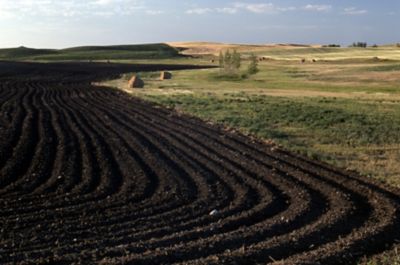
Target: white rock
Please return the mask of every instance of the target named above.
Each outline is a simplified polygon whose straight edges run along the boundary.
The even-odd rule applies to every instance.
[[[213,210],[209,213],[210,216],[214,216],[218,214],[219,213],[218,210],[215,209]]]

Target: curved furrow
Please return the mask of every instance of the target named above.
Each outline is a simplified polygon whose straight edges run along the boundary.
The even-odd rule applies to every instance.
[[[10,195],[19,196],[32,193],[35,189],[50,178],[52,174],[54,163],[54,159],[57,155],[60,146],[56,132],[55,126],[58,127],[54,121],[56,118],[52,109],[48,104],[49,91],[43,88],[38,84],[31,88],[37,91],[38,99],[37,108],[40,109],[38,116],[39,138],[39,142],[37,146],[35,156],[32,158],[32,162],[29,169],[25,174],[26,177],[14,182],[13,189],[9,191]]]
[[[235,173],[234,172],[238,170],[238,168],[230,168],[230,173],[228,174],[232,174],[234,177]],[[205,159],[209,161],[213,159],[213,158],[205,156],[205,152],[203,152],[202,155]],[[185,146],[188,148],[193,148],[193,150],[199,150],[199,148],[188,145]],[[218,160],[214,160],[214,162],[218,163],[224,161],[218,158]],[[260,183],[253,182],[253,188],[260,184]],[[179,137],[179,139],[181,142],[185,140],[185,138],[183,137]],[[216,164],[215,164],[210,167],[217,167],[218,169],[218,165]],[[244,179],[246,179],[245,175],[242,174],[241,177]],[[199,160],[194,157],[191,159],[197,160]],[[265,191],[264,190],[265,194],[264,196],[267,195],[267,192]],[[174,140],[170,141],[172,142],[175,141],[176,143],[176,139]],[[217,172],[218,174],[222,174],[221,172]],[[137,116],[136,115],[136,120],[138,120]],[[165,138],[168,138],[164,136],[162,136]],[[253,174],[255,173],[251,173],[249,174]],[[126,117],[123,118],[126,119]],[[160,132],[162,130],[161,128]],[[237,179],[240,180],[240,178]],[[271,189],[271,186],[270,187]]]
[[[89,160],[87,166],[91,168],[90,173],[91,173],[89,178],[85,177],[82,182],[70,192],[74,194],[89,194],[96,192],[95,196],[106,197],[110,194],[116,193],[121,186],[123,178],[115,160],[110,153],[110,147],[96,129],[90,123],[87,116],[71,108],[70,113],[74,116],[73,120],[76,126],[81,132],[84,139],[83,142],[87,145],[86,152],[84,155]]]
[[[28,171],[32,160],[36,152],[36,146],[40,145],[39,126],[38,121],[40,112],[38,109],[38,97],[33,87],[29,87],[27,92],[28,96],[25,97],[22,104],[28,113],[22,125],[21,135],[18,139],[18,142],[11,153],[4,155],[5,159],[5,163],[0,172],[0,195],[6,194],[8,190],[13,189],[14,187],[13,183],[20,180]]]
[[[147,145],[149,146],[151,141],[150,139],[150,143],[148,137],[147,140],[146,140],[146,136],[145,138],[144,136],[139,134],[141,132],[137,133],[136,131],[137,135],[133,140],[138,139],[142,139],[142,141],[143,141],[147,141]],[[108,128],[109,131],[113,131],[112,127],[113,127],[117,126],[114,124]],[[118,134],[121,134],[122,132],[122,128],[119,128],[118,130]],[[129,134],[125,134],[124,136],[129,139]],[[154,154],[155,152],[155,154],[160,151],[153,151]],[[162,162],[162,159],[158,159],[161,160]],[[193,188],[194,187],[190,188],[193,189]],[[107,120],[109,119],[108,117]],[[117,134],[116,131],[115,133]],[[181,173],[180,175],[182,175]]]
[[[55,165],[50,179],[40,187],[35,190],[34,194],[50,194],[55,193],[62,196],[70,191],[70,189],[80,181],[82,172],[82,154],[81,147],[79,143],[77,135],[79,135],[67,114],[64,108],[66,107],[62,104],[63,98],[62,87],[58,87],[52,84],[52,89],[50,89],[50,95],[47,100],[51,107],[52,115],[53,119],[52,122],[58,136],[59,141],[58,146],[59,151],[54,163]]]
[[[15,102],[21,99],[18,94],[18,91],[11,86],[6,88],[4,84],[3,85],[2,89],[1,87],[0,89],[3,93],[0,97],[0,115],[1,121],[3,125],[9,125],[10,121],[11,121],[13,116],[14,116],[13,113],[19,109],[15,107]]]
[[[12,88],[12,90],[15,90],[17,95],[15,100],[12,104],[17,110],[13,116],[7,117],[8,113],[6,111],[4,114],[6,119],[10,119],[10,123],[7,127],[7,130],[2,131],[1,139],[7,139],[7,141],[0,141],[0,169],[2,169],[7,160],[12,156],[14,148],[17,144],[24,128],[27,129],[28,125],[24,125],[27,127],[23,127],[26,120],[28,104],[31,104],[32,100],[33,92],[34,91],[23,88],[21,84],[19,84]],[[0,187],[1,190],[1,184]]]
[[[394,243],[399,236],[398,228],[396,229],[400,223],[398,212],[398,196],[387,190],[384,190],[377,185],[362,180],[358,177],[354,177],[330,166],[319,162],[311,161],[300,156],[291,154],[286,151],[278,150],[278,154],[285,154],[282,156],[278,156],[280,160],[288,162],[301,170],[311,172],[315,177],[322,176],[329,179],[334,182],[337,182],[345,187],[352,187],[351,189],[363,198],[359,201],[368,202],[374,212],[365,222],[368,224],[358,230],[361,230],[369,228],[375,230],[371,224],[376,223],[376,220],[383,219],[381,223],[386,223],[386,226],[381,227],[379,224],[376,230],[379,231],[384,231],[384,232],[375,236],[372,236],[368,239],[378,244],[378,246],[383,246],[378,243],[380,240]],[[352,250],[351,251],[359,253],[371,251],[376,251],[380,247],[375,246],[367,250],[361,242],[358,247],[362,249],[358,251]],[[344,253],[342,256],[347,258],[344,262],[348,262],[348,255]],[[327,259],[334,263],[332,257],[328,257]],[[375,196],[375,199],[371,200],[367,198]],[[265,152],[262,157],[268,156]],[[386,216],[390,216],[391,217],[385,220]],[[368,193],[368,197],[364,195]],[[365,236],[363,240],[367,240]],[[348,242],[349,246],[352,243]],[[384,213],[390,213],[388,215]]]
[[[138,202],[152,196],[159,187],[159,178],[151,167],[142,159],[140,154],[135,150],[139,146],[132,147],[125,138],[120,135],[120,131],[105,113],[98,115],[92,112],[92,123],[96,124],[96,128],[103,136],[112,141],[113,150],[112,151],[113,155],[121,170],[123,175],[128,177],[124,181],[123,186],[120,193],[125,194],[132,194],[130,198]],[[75,105],[82,111],[88,114],[91,113],[91,108],[86,107],[87,101],[81,99],[75,101]],[[139,147],[139,150],[145,150]]]
[[[84,183],[80,183],[80,187],[77,189],[82,189],[82,186],[86,188],[90,186],[95,182],[101,182],[98,180],[93,180],[93,178],[98,179],[100,178],[101,173],[98,172],[98,164],[92,154],[92,150],[99,150],[95,148],[96,144],[90,142],[90,138],[88,133],[82,130],[82,124],[85,124],[86,120],[79,120],[77,117],[76,112],[71,111],[66,108],[65,110],[71,115],[70,117],[74,123],[74,126],[81,130],[76,134],[80,137],[86,137],[80,143],[84,144],[85,148],[84,147],[85,154],[83,163],[85,166],[83,174],[85,174],[83,180],[84,179],[88,179],[89,182]],[[90,189],[96,189],[96,185]],[[103,154],[108,154],[108,152],[103,152]],[[82,194],[78,192],[79,195],[82,196]],[[91,193],[86,191],[85,191],[85,193]]]
[[[0,82],[0,109],[2,113],[5,105],[6,106],[13,98],[18,99],[18,94],[16,88],[15,90],[15,85],[17,84],[11,84],[3,82]]]

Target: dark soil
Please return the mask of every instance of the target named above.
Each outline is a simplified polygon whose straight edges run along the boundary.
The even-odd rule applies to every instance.
[[[122,92],[109,88],[91,86],[91,82],[134,71],[185,69],[189,66],[89,64],[40,64],[0,62],[0,264],[268,264],[354,264],[362,256],[371,255],[390,248],[400,237],[399,191],[381,185],[369,179],[293,154],[259,141],[137,99],[132,99]]]

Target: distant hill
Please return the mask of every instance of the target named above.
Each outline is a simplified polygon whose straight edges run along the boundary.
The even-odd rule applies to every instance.
[[[0,60],[106,60],[129,59],[163,59],[172,58],[180,56],[179,50],[166,44],[158,44],[126,45],[104,46],[87,46],[70,48],[57,50],[55,49],[35,49],[23,47],[3,49],[0,49]]]
[[[48,49],[37,49],[29,48],[21,46],[21,47],[16,48],[0,49],[0,58],[4,59],[13,58],[17,59],[27,57],[33,56],[48,55],[57,53],[57,51],[56,50]]]
[[[167,44],[181,51],[182,54],[189,55],[218,55],[220,51],[222,51],[230,49],[234,49],[242,53],[255,53],[267,50],[276,49],[284,49],[307,48],[318,48],[322,45],[313,45],[291,44],[262,44],[258,45],[246,44],[234,44],[211,42],[171,42]]]

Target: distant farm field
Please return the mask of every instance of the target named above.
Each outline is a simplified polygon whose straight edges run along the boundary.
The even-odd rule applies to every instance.
[[[295,60],[305,58],[310,60],[314,59],[325,60],[345,60],[370,59],[377,57],[383,59],[400,60],[400,48],[395,45],[388,45],[375,47],[361,48],[353,48],[341,47],[337,48],[329,47],[324,47],[320,45],[296,45],[292,44],[256,45],[221,44],[219,43],[196,42],[190,43],[169,43],[169,45],[181,50],[183,54],[200,56],[211,55],[217,56],[221,50],[235,49],[244,54],[254,53],[260,56],[263,56],[269,59],[282,60]]]

